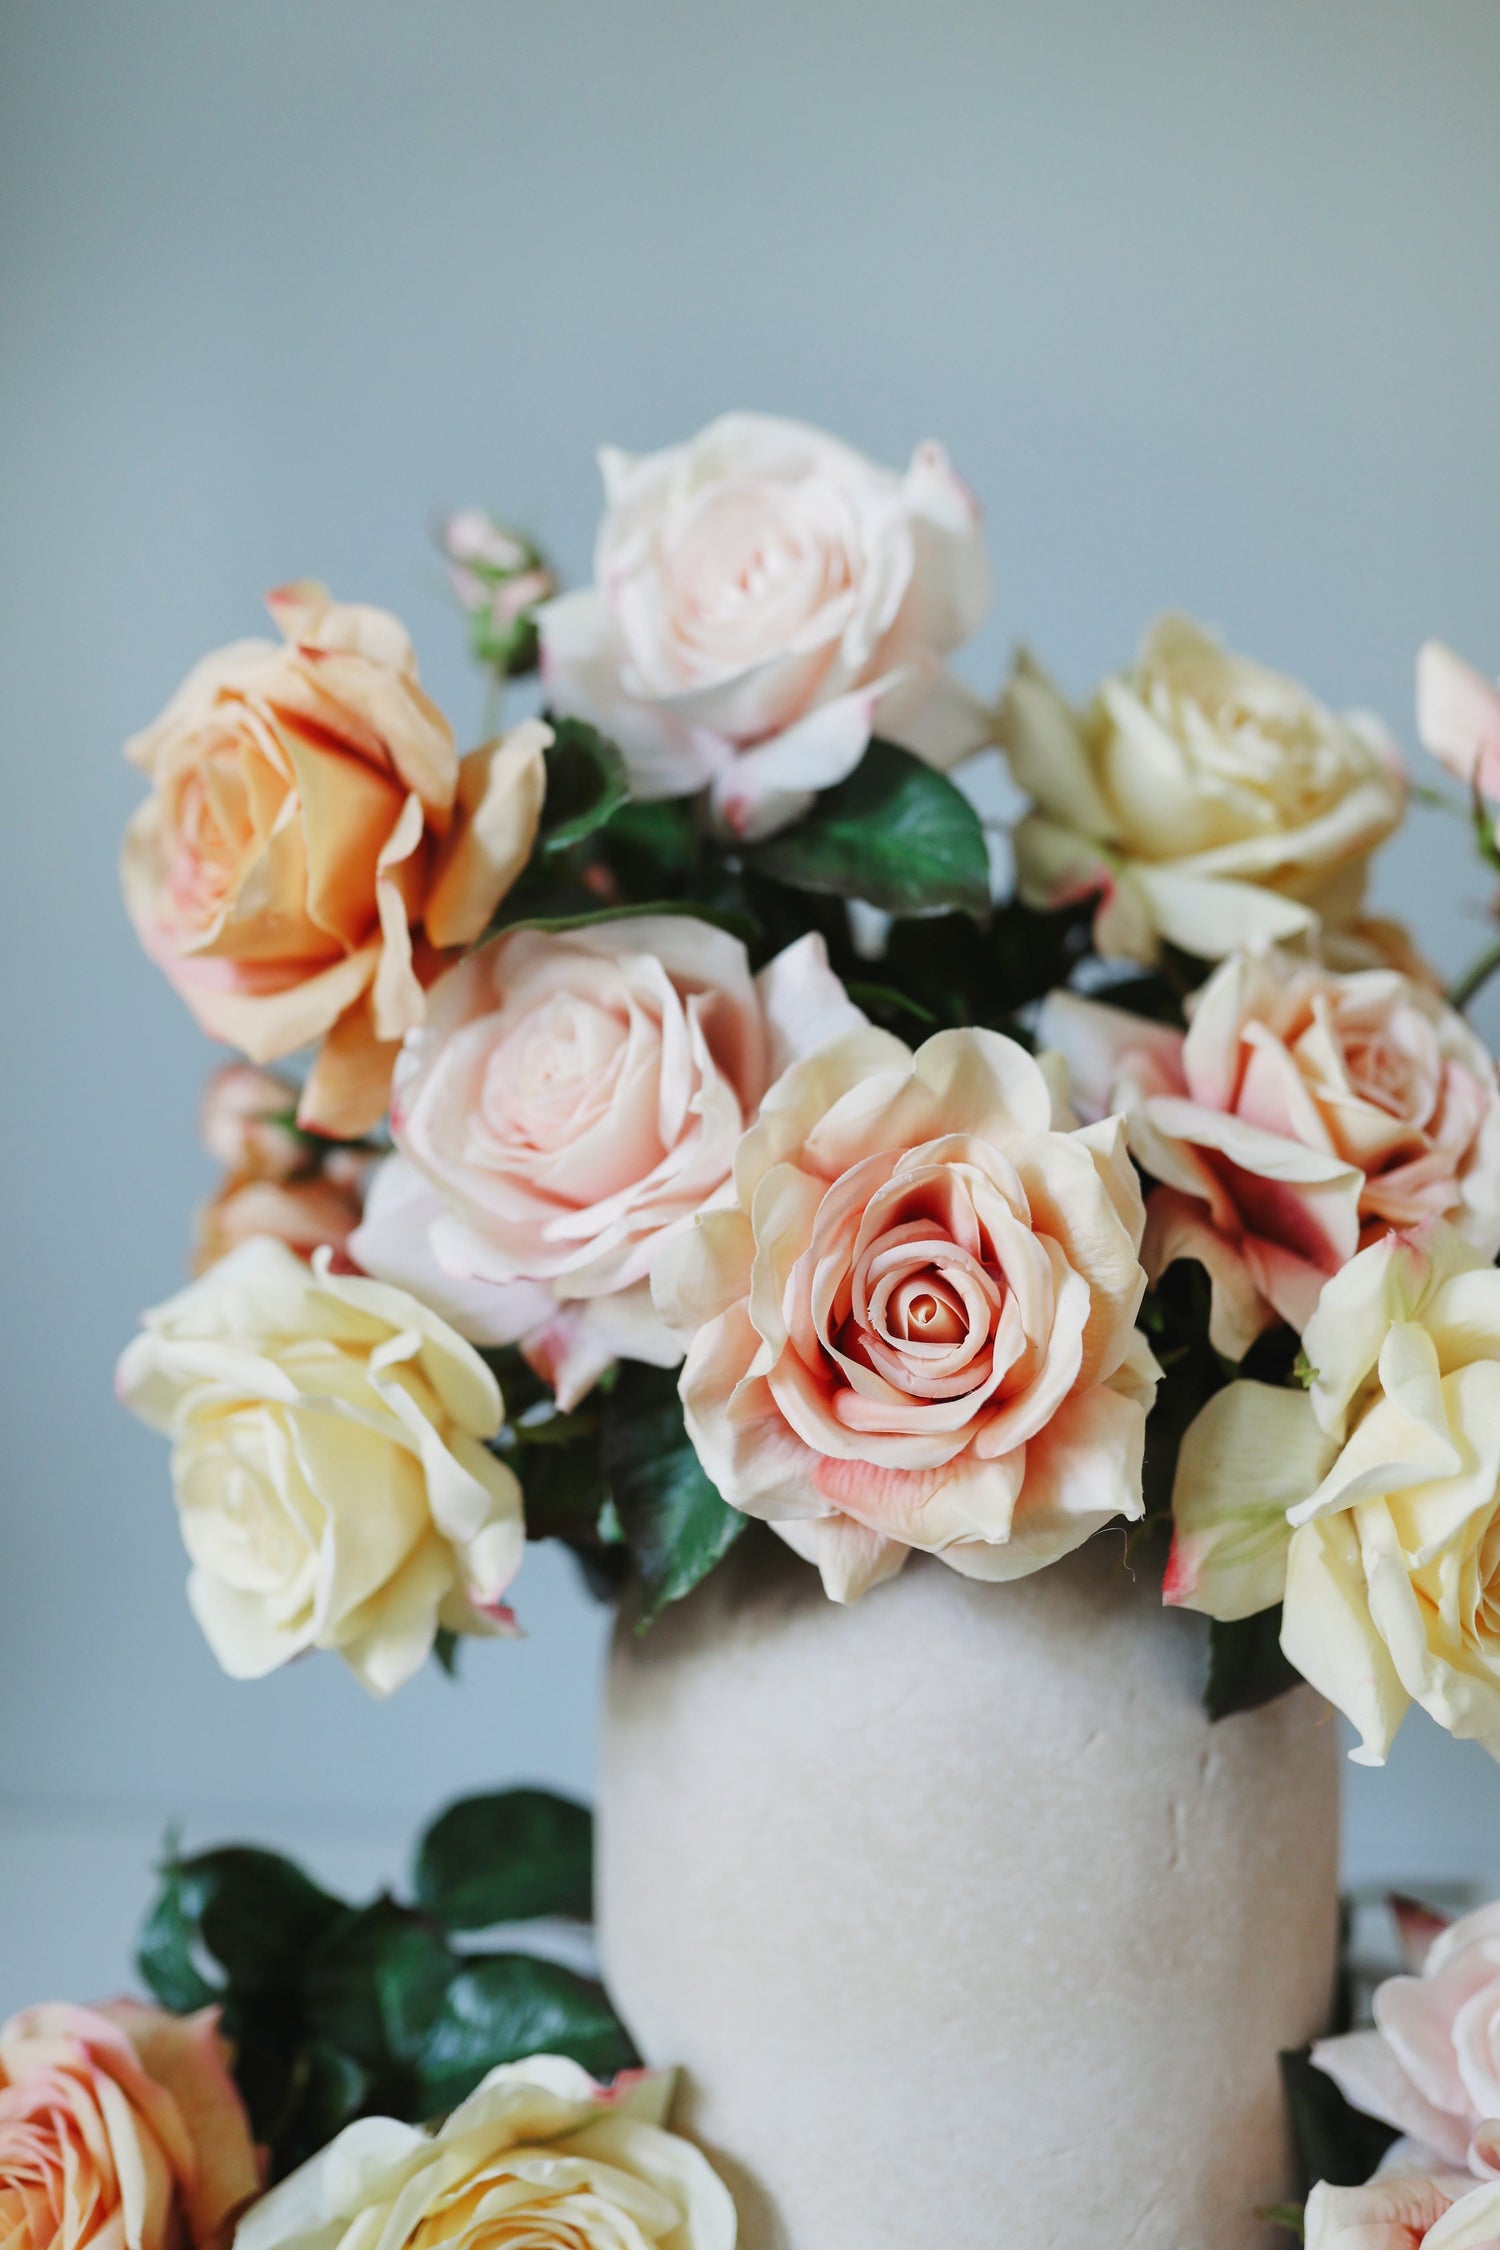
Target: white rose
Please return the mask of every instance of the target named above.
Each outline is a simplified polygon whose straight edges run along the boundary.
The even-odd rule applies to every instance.
[[[117,1387],[124,1404],[174,1440],[173,1483],[190,1558],[189,1601],[221,1665],[235,1677],[259,1677],[311,1647],[337,1650],[369,1690],[382,1695],[403,1683],[429,1655],[439,1626],[470,1634],[508,1630],[512,1622],[502,1600],[525,1551],[521,1496],[515,1477],[485,1446],[504,1418],[497,1382],[475,1351],[414,1297],[378,1282],[332,1274],[326,1249],[308,1266],[281,1243],[262,1238],[244,1244],[146,1319],[118,1366]]]
[[[1035,805],[1016,831],[1017,876],[1025,900],[1044,907],[1097,895],[1094,939],[1099,952],[1151,961],[1163,939],[1207,960],[1349,918],[1358,909],[1369,855],[1402,818],[1406,791],[1397,748],[1377,721],[1365,714],[1336,715],[1291,680],[1233,654],[1187,619],[1167,615],[1149,631],[1134,670],[1105,678],[1087,711],[1075,712],[1039,668],[1023,656],[1005,697],[1000,732],[1016,779]]]
[[[603,2089],[570,2060],[543,2056],[497,2070],[435,2131],[374,2117],[354,2123],[255,2206],[239,2226],[235,2250],[481,2250],[732,2250],[737,2224],[729,2193],[697,2148],[663,2128],[671,2081],[659,2074],[634,2073]]]
[[[621,744],[639,797],[675,797],[710,788],[716,812],[732,834],[756,838],[784,824],[854,768],[875,731],[945,768],[990,737],[984,709],[943,670],[941,660],[976,630],[988,603],[988,574],[977,505],[936,444],[919,446],[904,477],[877,465],[830,437],[793,421],[739,412],[721,418],[687,443],[644,456],[601,451],[607,506],[597,539],[595,586],[547,604],[539,613],[542,673],[554,708],[595,722]]]

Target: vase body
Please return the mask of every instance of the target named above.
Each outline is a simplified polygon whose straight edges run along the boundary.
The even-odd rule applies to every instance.
[[[640,1637],[621,1624],[609,1669],[600,1808],[600,1921],[605,1973],[648,2061],[683,2066],[678,2120],[718,2161],[741,2209],[741,2250],[1265,2250],[1285,2240],[1255,2215],[1288,2192],[1290,2164],[1276,2056],[1323,2029],[1337,1942],[1337,1741],[1328,1711],[1307,1688],[1213,1726],[1200,1710],[1206,1639],[1202,1620],[1162,1610],[1155,1586],[1129,1577],[1113,1537],[1012,1586],[977,1585],[922,1557],[850,1610],[826,1602],[815,1573],[757,1532],[704,1586]]]

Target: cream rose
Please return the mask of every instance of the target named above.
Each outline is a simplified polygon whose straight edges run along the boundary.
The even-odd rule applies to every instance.
[[[833,1599],[852,1599],[920,1547],[973,1577],[1009,1580],[1050,1564],[1115,1516],[1138,1517],[1144,1423],[1157,1371],[1133,1323],[1146,1281],[1138,1259],[1143,1207],[1118,1119],[1084,1131],[1055,1130],[1047,1077],[1019,1045],[988,1030],[940,1032],[913,1055],[899,1040],[869,1027],[832,1042],[780,1078],[739,1149],[733,1206],[710,1211],[664,1255],[653,1274],[658,1306],[689,1342],[680,1389],[694,1446],[725,1500],[772,1525],[820,1569]]]
[[[1209,1401],[1183,1438],[1173,1496],[1175,1534],[1165,1599],[1222,1618],[1244,1617],[1283,1601],[1282,1647],[1295,1667],[1350,1718],[1362,1736],[1358,1762],[1381,1764],[1412,1701],[1455,1736],[1476,1738],[1500,1758],[1500,1271],[1440,1220],[1408,1236],[1386,1235],[1328,1281],[1302,1341],[1314,1375],[1307,1393],[1236,1381]]]
[[[334,1276],[324,1249],[309,1268],[279,1241],[249,1241],[146,1319],[118,1365],[117,1386],[124,1404],[174,1440],[173,1477],[185,1542],[192,1560],[188,1598],[217,1658],[234,1677],[258,1677],[311,1647],[337,1650],[371,1692],[384,1695],[405,1681],[430,1654],[438,1627],[477,1635],[511,1628],[503,1597],[523,1557],[522,1497],[513,1474],[486,1447],[504,1418],[499,1389],[482,1359],[439,1318],[407,1293],[365,1279]]]
[[[833,1034],[863,1022],[828,965],[821,937],[805,936],[753,978],[740,941],[691,917],[643,915],[556,934],[520,929],[475,952],[432,993],[427,1023],[406,1044],[395,1077],[391,1126],[402,1157],[382,1168],[350,1251],[364,1268],[417,1290],[476,1342],[524,1342],[529,1355],[571,1405],[618,1355],[673,1366],[682,1347],[652,1308],[648,1276],[663,1246],[726,1186],[741,1135],[777,1071]]]
[[[990,739],[987,713],[942,669],[942,660],[978,627],[988,603],[988,575],[977,505],[935,444],[920,446],[904,476],[877,466],[840,442],[795,422],[741,412],[720,418],[688,443],[638,458],[607,448],[600,455],[607,503],[596,546],[595,585],[540,610],[542,675],[555,708],[595,722],[621,744],[639,797],[674,797],[709,789],[717,813],[733,835],[760,837],[798,814],[814,793],[846,777],[876,731],[945,767]]]
[[[1457,777],[1492,803],[1500,800],[1500,688],[1442,644],[1429,641],[1419,653],[1417,671],[1417,721],[1419,737],[1424,747]]]
[[[1405,787],[1396,747],[1379,723],[1364,714],[1334,715],[1291,680],[1232,654],[1184,617],[1167,616],[1150,629],[1134,670],[1106,678],[1086,712],[1074,712],[1036,664],[1023,656],[1005,697],[1000,734],[1016,779],[1035,804],[1014,837],[1020,890],[1029,903],[1047,907],[1098,894],[1093,940],[1101,953],[1152,961],[1162,939],[1208,959],[1346,919],[1358,909],[1369,855],[1403,816]]]
[[[245,2111],[231,2077],[214,2009],[183,2019],[127,2000],[94,2010],[59,2003],[32,2008],[0,2025],[0,2239],[12,2250],[210,2250],[225,2223],[258,2192],[259,2168]]]
[[[495,2250],[733,2250],[737,2223],[729,2194],[699,2150],[664,2127],[671,2080],[659,2074],[632,2074],[603,2089],[573,2062],[542,2056],[494,2070],[447,2121],[432,2131],[377,2117],[356,2122],[263,2199],[239,2226],[237,2250]]]
[[[1312,2057],[1356,2108],[1387,2123],[1453,2167],[1490,2180],[1500,2178],[1500,1904],[1491,1904],[1443,1929],[1428,1949],[1420,1974],[1391,1977],[1378,1986],[1373,2003],[1374,2028],[1324,2040],[1314,2047]]]
[[[1379,1232],[1445,1216],[1488,1257],[1500,1249],[1500,1088],[1493,1059],[1468,1026],[1429,986],[1388,969],[1342,975],[1275,950],[1227,960],[1193,1000],[1187,1035],[1071,993],[1053,994],[1042,1009],[1040,1036],[1066,1056],[1075,1097],[1086,1114],[1125,1111],[1134,1157],[1159,1184],[1148,1197],[1144,1263],[1153,1280],[1177,1258],[1201,1261],[1212,1281],[1211,1337],[1216,1349],[1237,1360],[1273,1317],[1304,1329],[1326,1278]]]
[[[332,602],[322,587],[297,583],[268,598],[284,643],[239,642],[202,660],[155,723],[126,745],[153,788],[126,828],[121,867],[127,905],[141,940],[209,1033],[263,1063],[323,1039],[298,1112],[302,1125],[342,1136],[367,1131],[382,1115],[397,1041],[423,1016],[425,988],[443,951],[473,942],[527,859],[540,817],[547,732],[534,721],[458,760],[448,722],[422,692],[407,633],[386,611]]]

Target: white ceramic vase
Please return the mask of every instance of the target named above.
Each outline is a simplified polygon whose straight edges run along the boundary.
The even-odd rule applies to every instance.
[[[1127,1572],[1117,1536],[1017,1585],[980,1586],[923,1557],[850,1610],[826,1602],[815,1574],[757,1531],[702,1589],[640,1637],[621,1624],[609,1673],[600,1810],[600,1916],[605,1973],[649,2060],[684,2066],[680,2120],[720,2162],[741,2209],[741,2250],[1265,2250],[1285,2240],[1255,2215],[1287,2191],[1288,2151],[1276,2054],[1322,2029],[1331,1990],[1337,1925],[1337,1742],[1328,1710],[1306,1689],[1213,1726],[1200,1711],[1206,1630]]]

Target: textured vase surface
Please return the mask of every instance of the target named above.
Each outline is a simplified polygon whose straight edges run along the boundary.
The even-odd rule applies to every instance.
[[[1255,2215],[1288,2191],[1289,2155],[1276,2056],[1324,2028],[1337,1936],[1338,1745],[1329,1711],[1307,1688],[1213,1726],[1200,1709],[1207,1640],[1202,1620],[1163,1610],[1147,1574],[1132,1579],[1115,1536],[1017,1585],[980,1586],[923,1557],[849,1610],[826,1602],[814,1573],[757,1530],[698,1592],[639,1637],[622,1622],[609,1669],[600,1810],[600,1916],[606,1976],[648,2059],[684,2068],[678,2117],[720,2163],[741,2207],[741,2250],[1271,2250],[1285,2239]]]

